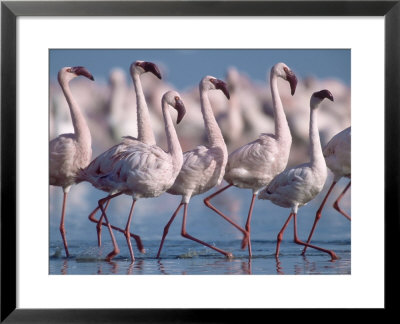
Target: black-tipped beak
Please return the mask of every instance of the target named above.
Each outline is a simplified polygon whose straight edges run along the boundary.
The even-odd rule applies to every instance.
[[[284,68],[284,70],[286,74],[287,81],[289,82],[291,90],[291,95],[293,96],[295,92],[297,85],[298,81],[296,75],[290,70],[286,68]]]
[[[314,93],[313,95],[318,98],[322,100],[326,98],[332,101],[333,103],[334,99],[332,93],[328,90],[325,89]]]
[[[217,89],[221,90],[227,98],[228,99],[230,99],[230,95],[228,90],[228,86],[224,81],[217,79],[213,80],[212,80],[216,88]]]
[[[175,105],[175,109],[177,110],[178,114],[177,120],[177,124],[179,124],[183,118],[186,112],[185,106],[184,105],[181,99],[177,98],[178,99],[175,99],[176,104]]]
[[[160,79],[162,79],[162,77],[159,69],[157,65],[151,62],[143,62],[140,65],[146,72],[150,72],[154,74],[154,75]]]
[[[71,72],[75,73],[76,75],[80,75],[84,76],[93,81],[94,81],[94,77],[92,75],[85,67],[81,66],[76,66],[78,67],[73,67],[71,68]]]

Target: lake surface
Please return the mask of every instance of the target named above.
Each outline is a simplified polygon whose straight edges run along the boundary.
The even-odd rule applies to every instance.
[[[114,231],[121,253],[110,262],[105,262],[105,256],[113,249],[108,231],[104,226],[102,233],[102,247],[97,247],[96,226],[86,218],[96,205],[98,199],[103,198],[105,194],[85,183],[73,187],[69,195],[65,225],[71,257],[66,259],[59,228],[62,198],[62,192],[60,188],[51,187],[50,194],[49,241],[49,273],[56,275],[64,274],[91,275],[123,275],[130,274],[135,275],[186,274],[190,275],[267,274],[351,274],[351,223],[331,206],[333,202],[347,183],[342,180],[335,188],[327,203],[311,243],[324,248],[334,250],[340,259],[332,262],[328,254],[308,248],[306,256],[301,256],[302,246],[293,243],[293,221],[286,229],[281,246],[279,260],[275,259],[276,239],[277,235],[289,215],[290,210],[278,207],[267,201],[256,200],[251,225],[251,233],[253,257],[249,260],[247,250],[240,250],[242,234],[236,229],[212,211],[204,206],[203,199],[217,189],[191,199],[188,210],[186,231],[192,236],[230,252],[234,255],[234,259],[227,259],[222,255],[215,251],[181,236],[182,214],[178,215],[171,226],[162,251],[160,259],[156,259],[157,253],[164,227],[180,202],[180,197],[164,194],[157,198],[139,200],[136,205],[130,231],[141,236],[146,253],[140,254],[133,239],[132,244],[136,260],[132,264],[124,235]],[[251,191],[231,188],[213,200],[214,205],[226,213],[239,224],[244,227],[251,197]],[[298,234],[300,239],[305,241],[312,226],[316,212],[331,182],[328,178],[325,188],[316,199],[300,209],[298,213]],[[127,196],[120,196],[111,202],[108,215],[112,224],[124,229],[132,199]],[[341,207],[350,212],[351,190],[341,201]]]
[[[97,242],[70,242],[70,249],[71,257],[65,259],[62,242],[50,246],[49,274],[125,275],[129,274],[136,275],[159,275],[164,274],[179,275],[224,275],[255,274],[259,275],[286,274],[351,274],[351,253],[349,241],[317,242],[313,243],[329,249],[333,249],[340,258],[331,262],[329,255],[309,248],[305,256],[301,256],[302,247],[290,241],[282,241],[279,261],[274,256],[276,242],[266,241],[252,241],[253,257],[249,260],[247,250],[240,250],[240,240],[229,242],[214,242],[216,246],[234,253],[234,258],[228,259],[215,251],[202,246],[188,240],[171,240],[165,243],[160,260],[156,258],[159,241],[142,241],[146,249],[145,255],[140,253],[134,248],[136,261],[131,263],[128,249],[120,241],[121,253],[109,263],[103,259],[112,249],[112,244],[106,243],[101,248],[96,247]]]

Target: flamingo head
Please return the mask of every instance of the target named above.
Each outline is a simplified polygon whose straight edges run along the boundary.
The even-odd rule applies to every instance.
[[[298,81],[296,76],[292,70],[284,63],[278,63],[273,66],[273,67],[271,72],[279,77],[280,77],[289,82],[291,90],[291,95],[294,95]]]
[[[238,70],[234,67],[229,67],[227,71],[226,78],[228,86],[228,89],[230,93],[236,91],[240,82],[240,74]]]
[[[61,82],[68,82],[77,77],[81,75],[93,81],[94,81],[94,77],[92,75],[85,67],[81,66],[76,66],[74,67],[65,67],[60,70],[58,74],[58,80]]]
[[[144,73],[149,72],[153,73],[157,78],[162,79],[160,71],[157,65],[151,62],[139,61],[139,60],[132,63],[131,68],[131,74],[138,74],[140,75]]]
[[[125,74],[123,70],[119,68],[115,68],[110,72],[109,79],[109,83],[112,85],[121,85],[125,83],[126,81],[125,77],[126,78]]]
[[[177,119],[177,124],[179,124],[183,118],[186,112],[186,110],[182,100],[179,94],[175,91],[167,91],[163,96],[162,101],[165,102],[177,110],[178,114]]]
[[[214,77],[210,76],[206,76],[201,80],[200,84],[200,88],[210,90],[221,90],[228,99],[230,99],[230,95],[229,93],[227,84],[223,81]]]
[[[314,109],[317,108],[320,103],[326,98],[333,102],[334,100],[332,93],[328,90],[324,89],[325,90],[318,91],[313,93],[313,94],[311,97],[310,103],[310,107]]]

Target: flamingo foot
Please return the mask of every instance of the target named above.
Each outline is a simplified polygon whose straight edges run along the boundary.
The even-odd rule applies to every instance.
[[[249,241],[249,233],[245,233],[247,234],[244,234],[244,236],[242,240],[241,247],[241,249],[245,249],[248,245]]]
[[[228,252],[225,253],[226,258],[231,259],[235,258],[234,257],[232,253]]]
[[[332,261],[340,259],[339,258],[336,254],[335,252],[331,251],[330,250],[331,260]]]
[[[106,261],[110,262],[112,259],[113,258],[120,253],[120,252],[119,248],[118,248],[114,250],[107,255],[106,260]]]

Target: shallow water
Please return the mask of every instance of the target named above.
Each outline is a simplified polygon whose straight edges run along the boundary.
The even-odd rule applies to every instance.
[[[233,259],[228,259],[219,253],[190,241],[184,239],[166,241],[160,259],[156,259],[159,241],[142,241],[146,249],[146,254],[141,254],[134,248],[136,260],[132,263],[129,256],[129,251],[123,244],[119,244],[122,252],[111,262],[105,261],[105,257],[112,249],[112,245],[108,242],[98,249],[97,242],[70,242],[70,248],[71,258],[65,258],[61,241],[50,246],[50,253],[49,274],[81,274],[94,275],[98,274],[125,275],[129,274],[136,275],[157,275],[161,274],[182,275],[225,275],[256,274],[260,275],[285,274],[351,274],[351,253],[349,241],[341,241],[323,242],[317,241],[313,243],[322,247],[334,250],[339,257],[339,260],[331,261],[329,255],[316,250],[309,249],[305,256],[301,256],[302,247],[291,241],[282,241],[279,259],[277,261],[274,254],[277,242],[269,241],[252,241],[253,257],[249,260],[247,250],[240,250],[240,240],[225,242],[214,242],[215,245],[234,254]]]
[[[73,187],[69,195],[65,225],[71,257],[66,260],[59,229],[62,195],[61,188],[51,187],[50,194],[49,241],[49,274],[142,274],[146,275],[159,274],[327,274],[351,274],[351,222],[334,210],[331,205],[348,181],[341,181],[335,188],[327,203],[320,221],[313,237],[312,243],[321,247],[334,250],[341,259],[331,262],[329,255],[309,248],[305,257],[301,256],[302,246],[293,243],[293,221],[286,229],[281,246],[279,260],[275,260],[276,237],[290,213],[289,209],[280,208],[267,201],[256,200],[251,223],[251,233],[253,257],[249,262],[247,250],[240,250],[242,234],[236,229],[212,211],[204,206],[203,199],[213,191],[192,198],[189,205],[186,228],[190,235],[232,253],[235,258],[229,259],[215,251],[181,236],[182,214],[178,215],[171,226],[159,261],[156,257],[164,227],[179,204],[180,197],[165,194],[157,198],[139,200],[135,206],[134,214],[131,226],[131,232],[140,235],[147,253],[141,255],[132,239],[136,260],[132,265],[124,236],[118,232],[114,232],[121,252],[112,262],[105,262],[105,256],[113,249],[108,231],[104,226],[102,233],[102,248],[97,247],[96,226],[86,218],[96,205],[97,200],[106,195],[85,183]],[[251,198],[251,191],[232,188],[213,200],[214,205],[227,214],[240,225],[244,227]],[[298,210],[298,234],[300,239],[305,241],[312,226],[316,212],[330,184],[329,178],[325,187],[318,197],[307,205]],[[127,196],[120,196],[111,202],[107,215],[113,225],[124,229],[132,200]],[[341,207],[350,212],[351,191],[341,201]]]

